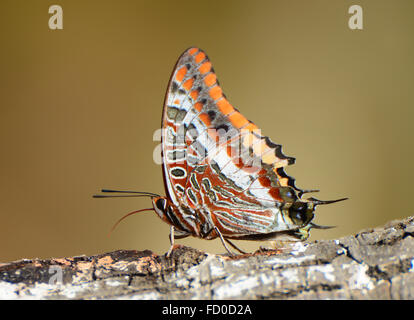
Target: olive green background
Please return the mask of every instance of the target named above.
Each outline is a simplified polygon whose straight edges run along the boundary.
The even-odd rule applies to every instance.
[[[209,55],[224,91],[230,102],[274,141],[283,145],[285,154],[296,157],[296,164],[287,169],[287,173],[295,177],[299,187],[321,189],[316,197],[327,200],[349,196],[349,201],[318,207],[315,223],[338,226],[331,230],[314,230],[311,239],[332,239],[413,214],[412,192],[414,48],[414,1],[356,0],[290,1],[51,1],[1,0],[0,5],[1,18],[0,87],[0,261],[39,257],[43,258],[102,253],[118,249],[150,249],[161,255],[169,249],[169,227],[151,212],[133,216],[122,222],[109,238],[108,233],[113,223],[125,213],[150,206],[150,199],[93,199],[92,195],[104,187],[164,193],[161,167],[153,162],[153,150],[160,143],[153,140],[154,131],[159,128],[165,90],[173,67],[180,54],[189,46],[199,46]],[[364,11],[364,31],[350,30],[348,8],[354,4],[360,4]],[[176,242],[212,252],[225,252],[219,240],[208,241],[191,238]],[[48,7],[56,3],[63,7],[63,30],[50,30]],[[254,250],[265,242],[235,242],[245,249]]]

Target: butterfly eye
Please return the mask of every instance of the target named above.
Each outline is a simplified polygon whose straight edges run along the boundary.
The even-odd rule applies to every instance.
[[[155,204],[158,209],[163,212],[166,210],[166,206],[167,202],[165,198],[160,198],[156,200]]]
[[[308,223],[313,218],[313,214],[312,210],[308,210],[308,207],[306,203],[300,202],[294,202],[290,208],[289,209],[289,216],[294,223],[298,225],[304,225]]]

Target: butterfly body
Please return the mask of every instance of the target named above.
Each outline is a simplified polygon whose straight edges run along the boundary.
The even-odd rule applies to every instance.
[[[269,138],[262,135],[259,128],[246,118],[229,103],[220,86],[210,60],[204,52],[197,48],[189,48],[180,56],[170,79],[165,99],[162,121],[162,150],[164,179],[167,195],[165,199],[165,210],[158,209],[155,200],[154,208],[162,219],[174,227],[179,237],[190,235],[206,239],[213,239],[219,236],[229,239],[249,239],[256,240],[274,238],[282,235],[295,240],[304,240],[309,234],[310,224],[317,203],[300,198],[306,191],[296,187],[293,178],[287,176],[283,169],[286,165],[293,164],[295,159],[284,155],[281,146],[272,142]]]
[[[294,158],[283,154],[281,145],[274,143],[266,136],[262,135],[261,130],[232,106],[223,93],[209,59],[203,51],[197,48],[189,48],[180,57],[173,70],[166,93],[162,117],[162,138],[161,142],[163,175],[166,193],[165,197],[148,194],[152,199],[153,209],[162,220],[171,226],[170,240],[173,246],[174,238],[193,236],[205,239],[214,239],[219,237],[228,251],[225,241],[240,251],[229,239],[252,240],[264,240],[277,239],[301,241],[307,239],[311,228],[324,228],[313,223],[314,211],[317,205],[331,203],[343,200],[323,201],[313,198],[304,199],[302,195],[318,190],[302,190],[295,185],[295,179],[285,173],[284,168],[295,162]]]

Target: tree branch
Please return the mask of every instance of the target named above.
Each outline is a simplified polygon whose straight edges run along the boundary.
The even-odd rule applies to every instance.
[[[363,231],[337,240],[325,240],[308,243],[297,243],[278,251],[267,251],[233,257],[205,253],[188,247],[178,246],[169,259],[149,251],[122,250],[93,256],[83,256],[46,260],[36,259],[30,260],[26,259],[8,263],[0,263],[0,298],[7,299],[158,299],[414,299],[414,217],[409,217],[403,220],[393,221],[382,227]]]

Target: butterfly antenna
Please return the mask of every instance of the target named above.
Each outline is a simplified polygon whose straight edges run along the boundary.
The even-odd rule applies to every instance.
[[[118,190],[106,189],[102,189],[101,192],[104,193],[118,193],[129,194],[127,195],[93,195],[93,198],[105,198],[124,197],[146,197],[144,196],[151,197],[160,197],[160,195],[154,193],[148,192],[132,191]]]
[[[145,211],[154,211],[154,208],[144,208],[146,209],[142,209],[135,211],[131,212],[127,214],[122,217],[114,224],[109,233],[108,236],[110,236],[113,231],[118,225],[121,221],[130,216],[137,213]]]
[[[96,198],[116,198],[137,197],[155,197],[157,196],[149,195],[140,195],[136,194],[138,195],[94,195],[91,197]]]
[[[106,193],[133,193],[138,194],[149,195],[153,196],[160,197],[160,195],[154,193],[148,192],[134,191],[116,190],[106,189],[102,189],[101,192]]]

